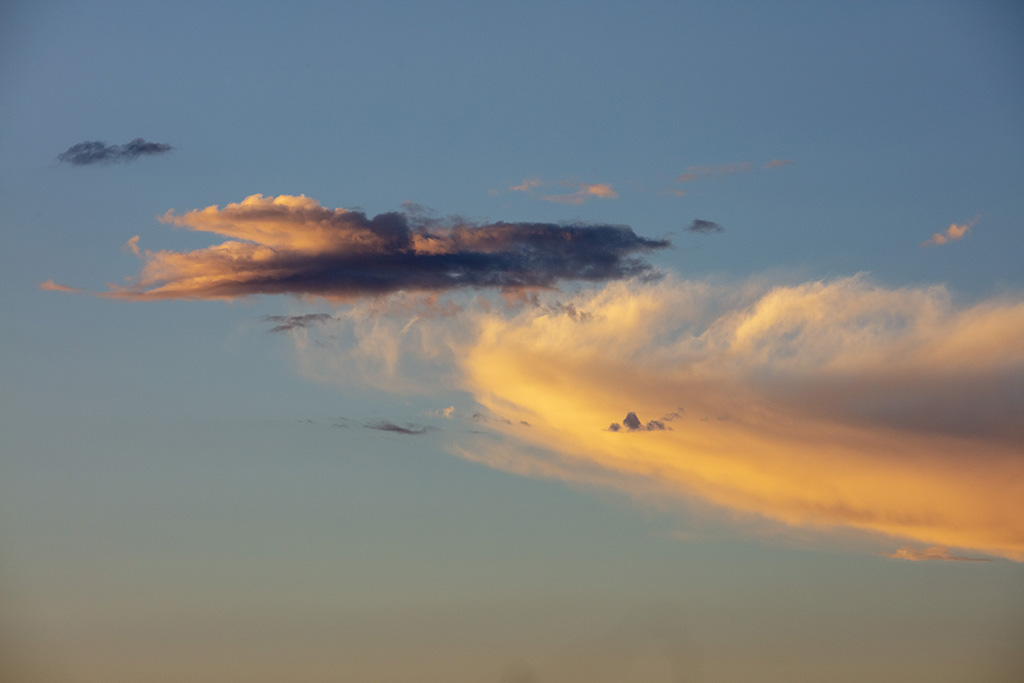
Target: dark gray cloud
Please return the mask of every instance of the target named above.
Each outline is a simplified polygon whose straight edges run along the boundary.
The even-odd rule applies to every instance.
[[[408,435],[422,435],[432,431],[437,431],[436,427],[411,423],[407,423],[403,426],[387,420],[376,420],[378,421],[366,422],[361,425],[365,428]]]
[[[289,331],[295,329],[304,329],[314,325],[334,319],[331,314],[323,313],[315,313],[313,314],[307,314],[291,316],[285,316],[267,315],[261,316],[261,320],[277,324],[267,331],[271,333],[275,333]]]
[[[86,165],[100,163],[131,162],[141,156],[153,155],[167,152],[173,149],[169,144],[149,142],[140,137],[122,145],[111,145],[98,141],[86,141],[73,145],[56,157],[60,161],[70,163],[74,165]]]
[[[658,420],[650,420],[646,424],[642,423],[635,412],[629,411],[621,424],[617,423],[613,423],[608,427],[609,431],[617,432],[622,431],[663,431],[667,429],[664,423],[666,418]]]
[[[684,229],[689,232],[704,234],[724,232],[724,228],[719,224],[712,221],[708,221],[700,219],[694,219],[692,223]]]

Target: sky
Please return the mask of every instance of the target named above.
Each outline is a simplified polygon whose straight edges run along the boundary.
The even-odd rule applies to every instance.
[[[1024,667],[1024,127],[1024,10],[1014,2],[540,2],[153,3],[41,1],[0,6],[0,679],[29,683],[153,681],[533,683],[811,681],[1020,681]]]

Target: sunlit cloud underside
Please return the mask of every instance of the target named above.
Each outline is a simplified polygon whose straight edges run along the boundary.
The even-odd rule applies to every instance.
[[[487,424],[502,435],[500,446],[455,446],[460,455],[512,472],[616,488],[640,500],[703,502],[727,511],[739,522],[762,520],[819,531],[854,529],[937,546],[962,548],[1024,561],[1024,377],[1024,302],[1018,299],[994,300],[958,308],[943,287],[888,289],[858,277],[777,287],[760,282],[722,286],[669,278],[658,284],[616,282],[553,305],[530,306],[513,313],[499,308],[464,310],[457,318],[382,318],[359,306],[339,315],[322,331],[355,340],[350,345],[311,340],[309,329],[295,331],[303,366],[310,376],[370,380],[387,387],[429,391],[438,378],[415,381],[427,363],[500,418]],[[629,411],[645,420],[664,418],[665,429],[610,430]]]

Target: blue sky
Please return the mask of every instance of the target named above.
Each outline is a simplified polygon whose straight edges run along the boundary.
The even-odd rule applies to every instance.
[[[1018,349],[1024,284],[1024,12],[1012,2],[758,3],[217,3],[21,2],[0,9],[0,406],[0,593],[8,603],[0,633],[16,681],[238,680],[609,681],[1015,680],[1022,671],[1014,649],[1024,631],[1023,512],[1024,359]],[[267,226],[251,195],[279,214],[289,241],[314,229],[294,206],[401,214],[409,236],[488,267],[458,276],[550,274],[523,245],[526,226],[544,225],[557,243],[568,225],[628,227],[638,239],[671,241],[671,248],[606,247],[564,253],[604,264],[640,257],[661,281],[558,275],[555,289],[388,286],[389,297],[341,288],[333,252],[303,252],[317,268],[287,275],[327,286],[327,299],[276,282],[278,295],[202,250],[230,242],[269,247],[273,264],[298,262],[288,246],[255,238]],[[139,137],[174,149],[119,162],[72,165],[57,156],[86,140],[121,146]],[[609,433],[631,410],[668,428],[659,432]],[[508,251],[476,251],[472,237],[505,225]],[[217,300],[192,274],[235,282],[242,295]],[[350,212],[323,224],[375,238]],[[274,334],[275,321],[311,313],[325,316]],[[151,290],[172,283],[187,295],[160,299]],[[512,272],[501,266],[529,254],[530,269]],[[688,231],[698,219],[722,230]]]

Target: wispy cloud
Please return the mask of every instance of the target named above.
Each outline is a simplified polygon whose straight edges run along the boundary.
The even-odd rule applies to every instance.
[[[529,178],[524,180],[518,185],[508,187],[510,191],[515,191],[528,192],[538,187],[542,184],[542,180],[535,178]]]
[[[264,321],[276,324],[267,332],[274,333],[284,332],[298,329],[305,329],[313,325],[333,319],[332,314],[322,313],[314,313],[312,314],[307,314],[287,316],[273,315],[265,315],[260,318]]]
[[[539,188],[558,186],[575,188],[574,192],[558,194],[547,194],[539,195],[541,199],[556,203],[563,203],[575,205],[580,205],[591,199],[597,198],[604,199],[616,199],[619,195],[610,183],[588,183],[564,180],[556,181],[546,181],[536,178],[526,178],[519,185],[509,186],[508,190],[536,194]]]
[[[793,164],[793,161],[789,159],[774,159],[765,163],[763,167],[766,169],[778,168],[788,166]]]
[[[934,546],[924,549],[916,549],[908,546],[904,546],[891,553],[885,553],[882,555],[895,559],[899,559],[911,561],[942,561],[975,562],[990,562],[990,558],[955,555],[950,553],[948,549],[940,546]]]
[[[427,416],[432,417],[439,418],[452,419],[456,411],[455,406],[449,406],[448,408],[440,409],[436,410],[428,411]]]
[[[399,425],[389,420],[378,420],[364,423],[363,427],[374,430],[390,432],[406,435],[422,435],[438,429],[428,425],[421,425],[413,423],[407,423],[404,425]]]
[[[943,245],[944,244],[962,239],[973,227],[977,220],[976,218],[967,223],[961,224],[952,223],[944,232],[934,233],[931,238],[921,243],[922,247]]]
[[[67,293],[81,293],[79,289],[55,283],[52,279],[39,283],[38,288],[45,291],[55,291]]]
[[[504,290],[545,289],[567,281],[595,282],[654,274],[651,266],[636,254],[670,246],[668,240],[639,237],[629,227],[613,225],[496,222],[482,225],[459,220],[438,221],[401,212],[386,213],[370,218],[361,212],[326,208],[307,196],[266,197],[254,194],[241,202],[178,214],[168,211],[161,222],[232,238],[216,246],[186,252],[141,250],[142,271],[126,285],[112,287],[104,296],[136,300],[163,299],[229,299],[258,294],[288,294],[343,300],[401,292],[442,292],[457,289],[491,288]],[[55,289],[62,287],[51,282],[44,288]]]
[[[111,145],[98,141],[85,141],[71,146],[57,157],[59,161],[69,163],[73,165],[84,165],[123,162],[133,161],[142,156],[149,156],[167,152],[173,149],[169,144],[163,143],[148,142],[142,138],[137,138],[122,145]]]
[[[702,234],[723,232],[724,228],[717,223],[710,221],[699,219],[694,219],[692,223],[684,229],[689,232]]]
[[[613,199],[618,197],[617,193],[610,184],[604,183],[593,184],[579,183],[577,191],[565,194],[546,195],[541,198],[552,202],[579,205],[592,198]]]

